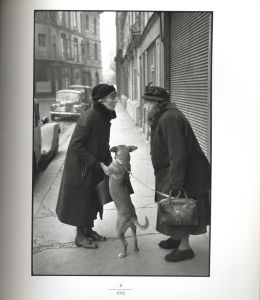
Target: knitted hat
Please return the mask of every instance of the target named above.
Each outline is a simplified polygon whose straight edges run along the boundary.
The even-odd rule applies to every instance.
[[[97,84],[92,90],[92,97],[94,101],[96,101],[105,97],[111,93],[111,92],[115,91],[115,89],[113,85],[103,84]]]
[[[142,97],[143,99],[153,101],[169,101],[169,93],[163,88],[159,86],[150,86],[152,83],[152,82],[148,84],[148,86],[146,86],[146,90],[144,95]]]

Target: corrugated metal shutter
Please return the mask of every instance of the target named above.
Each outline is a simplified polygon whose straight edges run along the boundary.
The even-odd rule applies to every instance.
[[[205,154],[208,156],[210,143],[209,141],[210,125],[210,99],[211,49],[210,35],[211,29],[211,13],[203,12],[172,12],[170,16],[170,92],[171,100],[175,102],[179,108],[189,120],[200,144]]]

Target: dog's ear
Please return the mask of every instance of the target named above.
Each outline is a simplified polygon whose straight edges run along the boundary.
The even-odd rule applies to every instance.
[[[129,152],[132,152],[134,151],[139,147],[135,146],[128,146]]]
[[[118,150],[118,147],[116,146],[112,146],[114,147],[110,148],[110,152],[115,152],[115,154]]]

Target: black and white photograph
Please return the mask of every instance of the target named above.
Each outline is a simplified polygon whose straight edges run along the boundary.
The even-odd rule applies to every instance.
[[[35,11],[34,58],[34,103],[35,111],[34,134],[33,243],[32,275],[89,275],[210,276],[210,245],[211,129],[211,70],[213,13],[208,12],[107,11]],[[110,36],[103,34],[105,28],[110,28]]]
[[[55,299],[81,300],[97,298],[117,299],[123,297],[138,299],[159,297],[200,300],[214,299],[232,300],[259,300],[260,241],[258,171],[260,166],[259,117],[259,44],[256,33],[259,24],[256,4],[249,0],[251,17],[247,16],[242,2],[223,5],[201,1],[194,3],[113,3],[87,3],[82,0],[58,2],[24,0],[20,3],[10,0],[9,4],[3,0],[1,18],[1,88],[3,95],[1,122],[1,206],[0,299],[8,300]]]

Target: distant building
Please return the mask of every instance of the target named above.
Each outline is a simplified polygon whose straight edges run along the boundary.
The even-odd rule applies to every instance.
[[[92,86],[98,84],[102,79],[100,27],[100,12],[88,11],[35,11],[35,38],[34,42],[35,46],[34,59],[34,97],[55,97],[56,91],[61,89],[65,89],[74,84],[80,84]]]
[[[123,11],[116,13],[117,41],[117,53],[115,58],[117,75],[117,90],[126,109],[133,119],[135,125],[140,127],[148,139],[150,135],[146,114],[141,97],[144,93],[145,87],[149,82],[165,87],[170,92],[170,97],[184,113],[189,120],[204,152],[210,158],[211,124],[211,90],[212,16],[212,12],[153,12]]]

